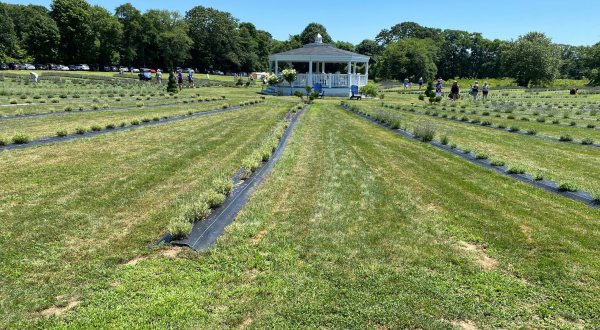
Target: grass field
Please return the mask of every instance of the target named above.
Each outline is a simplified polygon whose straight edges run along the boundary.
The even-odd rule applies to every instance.
[[[424,143],[407,139],[340,108],[339,98],[318,99],[302,117],[274,170],[213,248],[202,253],[179,247],[152,245],[162,236],[182,205],[210,187],[216,177],[230,176],[269,139],[298,99],[294,97],[266,97],[263,103],[235,111],[25,149],[0,152],[0,328],[376,328],[470,329],[479,328],[596,328],[600,326],[599,209],[555,195],[475,165]],[[450,144],[540,173],[551,180],[571,181],[584,191],[600,191],[600,149],[593,146],[544,140],[538,137],[571,135],[576,142],[589,137],[600,143],[598,129],[587,125],[597,123],[600,97],[592,92],[570,98],[561,91],[494,90],[488,102],[459,101],[430,104],[409,93],[385,91],[385,98],[350,102],[365,113],[392,113],[409,132],[425,122],[435,128],[435,141],[446,135]],[[115,111],[95,111],[0,119],[0,137],[22,132],[36,138],[67,130],[212,109],[259,99],[258,88],[212,87],[188,88],[176,95],[165,94],[164,86],[64,76],[32,86],[17,78],[4,78],[0,98],[0,114],[63,112],[66,104],[131,104],[131,108]],[[476,125],[472,120],[489,120],[494,125],[518,126],[521,131],[535,129],[538,138]],[[31,106],[13,106],[10,99],[31,100]],[[146,104],[179,103],[163,107],[136,107],[138,101]],[[452,116],[469,118],[465,122],[449,120]],[[58,99],[58,103],[40,101]]]

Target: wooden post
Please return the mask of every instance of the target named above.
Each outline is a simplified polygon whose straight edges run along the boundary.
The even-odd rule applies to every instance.
[[[348,86],[346,87],[350,88],[351,86],[351,71],[352,73],[351,69],[352,63],[351,61],[348,61],[348,65],[347,69],[348,75]]]
[[[307,85],[308,86],[312,87],[313,85],[313,61],[311,60],[309,60],[309,69]]]

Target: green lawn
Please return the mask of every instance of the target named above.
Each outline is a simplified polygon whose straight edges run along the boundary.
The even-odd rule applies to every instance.
[[[1,248],[11,254],[6,268],[13,270],[3,284],[4,306],[20,301],[3,318],[5,324],[50,305],[78,301],[78,307],[57,317],[42,318],[25,325],[64,328],[129,328],[144,325],[156,328],[441,328],[475,326],[483,328],[558,328],[597,327],[600,323],[600,272],[598,252],[600,211],[488,171],[425,144],[406,139],[340,109],[337,102],[320,101],[303,116],[279,164],[215,247],[206,253],[181,252],[165,249],[147,255],[144,246],[160,226],[153,221],[145,223],[155,230],[120,230],[116,240],[99,235],[81,250],[82,240],[70,237],[79,224],[58,227],[68,231],[58,236],[49,254],[46,244],[40,250],[20,243],[28,240],[24,231],[10,229],[12,244]],[[95,271],[67,270],[73,263],[62,264],[65,249],[70,250],[69,258],[87,260]],[[41,283],[47,281],[46,266],[59,267],[64,277],[39,293]],[[124,171],[115,166],[90,179],[116,172],[101,182],[110,187]],[[15,165],[11,175],[38,177],[33,169]],[[22,276],[21,259],[31,264],[41,274]],[[19,229],[33,222],[24,214],[21,220],[9,223]],[[135,264],[121,264],[138,253],[148,257]],[[108,231],[101,221],[89,219],[83,223],[97,223],[97,232]],[[86,282],[87,291],[62,283]],[[20,201],[36,205],[33,191]],[[244,121],[240,113],[219,116]],[[103,163],[84,162],[85,166],[106,167]],[[101,188],[95,197],[113,194]],[[109,257],[98,258],[101,252],[112,251]],[[145,195],[137,186],[130,193]],[[83,208],[79,217],[90,217]]]
[[[148,246],[160,237],[174,213],[177,200],[191,191],[205,189],[215,175],[222,173],[230,175],[240,168],[242,159],[247,156],[282,118],[294,103],[281,98],[243,111],[199,118],[152,127],[24,150],[0,153],[0,220],[0,260],[0,328],[22,328],[39,318],[41,311],[68,298],[88,296],[111,285],[109,277],[125,262],[137,256],[152,253]]]

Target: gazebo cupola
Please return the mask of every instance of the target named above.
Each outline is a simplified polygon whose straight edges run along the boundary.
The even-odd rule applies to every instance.
[[[369,57],[364,55],[336,48],[329,44],[323,43],[322,35],[318,34],[315,39],[314,43],[307,44],[299,48],[284,52],[270,55],[269,58],[269,72],[279,75],[279,63],[308,63],[308,72],[302,73],[298,73],[297,79],[292,85],[295,87],[313,86],[320,83],[326,91],[326,95],[347,95],[352,85],[356,85],[360,87],[366,85],[368,81]],[[327,69],[332,64],[342,64],[346,65],[346,73],[336,72],[337,73],[328,72]],[[364,74],[357,73],[357,67],[360,65],[365,67]],[[280,87],[285,89],[285,85]]]

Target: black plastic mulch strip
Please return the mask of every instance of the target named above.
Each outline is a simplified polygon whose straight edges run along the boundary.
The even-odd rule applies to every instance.
[[[508,173],[508,167],[504,166],[492,166],[490,160],[484,160],[476,159],[476,156],[471,153],[466,153],[462,150],[457,148],[453,148],[435,141],[429,143],[437,148],[453,154],[472,163],[494,171],[498,173],[518,180],[531,185],[562,196],[586,204],[591,207],[600,208],[600,203],[593,200],[592,196],[588,193],[580,191],[572,192],[560,190],[554,181],[546,180],[536,181],[530,174],[516,174]],[[379,122],[368,116],[352,111],[347,106],[342,106],[343,109],[379,126],[387,129],[399,135],[415,140],[420,141],[411,133],[402,129],[394,129],[383,123]]]
[[[8,115],[4,116],[0,115],[0,120],[37,117],[41,117],[55,115],[64,115],[82,113],[88,113],[92,112],[94,113],[103,112],[118,111],[136,109],[153,108],[169,106],[183,105],[187,105],[194,104],[194,102],[184,103],[185,102],[177,102],[175,103],[171,103],[149,104],[142,107],[138,107],[137,105],[111,108],[94,110],[92,109],[77,110],[67,111],[64,110],[51,112],[37,113],[26,114],[16,115]],[[221,101],[227,101],[225,100],[217,100],[215,101],[207,101],[195,102],[200,104],[205,103],[209,103]]]
[[[101,131],[89,131],[82,134],[70,134],[63,137],[50,137],[29,142],[25,144],[9,144],[4,146],[0,146],[0,152],[9,150],[22,149],[43,145],[72,140],[83,138],[88,138],[100,135],[136,129],[135,128],[159,125],[199,117],[211,115],[243,109],[251,106],[237,106],[224,109],[218,109],[194,113],[190,115],[185,115],[166,118],[161,118],[157,121],[152,120],[149,122],[141,122],[137,125],[130,125],[123,127],[116,127],[112,129],[103,128]]]
[[[595,147],[600,148],[600,144],[595,143],[589,144],[584,144],[580,142],[572,141],[564,141],[557,138],[547,136],[543,135],[533,134],[528,134],[527,132],[519,131],[512,131],[508,128],[501,128],[496,126],[488,125],[484,125],[480,123],[475,123],[467,121],[463,121],[459,119],[446,118],[439,116],[435,116],[429,115],[423,112],[410,112],[413,114],[427,116],[444,120],[452,121],[460,123],[483,127],[503,131],[509,133],[519,134],[525,136],[533,137],[550,141],[557,142],[566,143],[584,146]],[[576,126],[576,128],[589,129],[586,127],[580,126]],[[567,125],[560,125],[566,127],[574,127]],[[397,110],[396,108],[391,110]],[[399,111],[405,111],[404,109]],[[596,127],[594,130],[598,130]]]
[[[169,235],[162,238],[158,243],[170,243],[176,245],[188,246],[198,251],[206,250],[211,247],[224,232],[225,228],[232,223],[238,214],[246,204],[251,196],[268,176],[272,170],[274,165],[280,158],[284,151],[290,137],[297,124],[299,117],[305,112],[306,107],[291,116],[288,126],[281,138],[277,147],[268,161],[261,166],[245,181],[240,179],[241,175],[239,171],[234,177],[235,187],[222,206],[214,210],[209,217],[201,221],[194,223],[193,229],[186,239],[181,240],[171,241]]]

